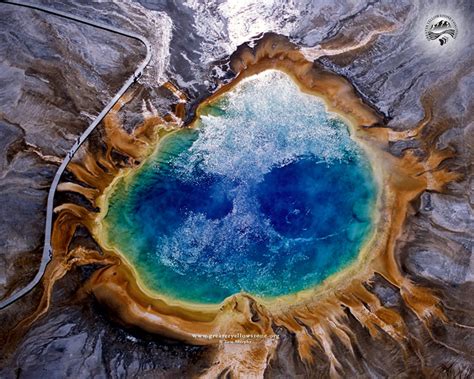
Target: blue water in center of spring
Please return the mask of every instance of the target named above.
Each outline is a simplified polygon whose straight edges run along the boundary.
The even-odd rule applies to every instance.
[[[148,289],[175,299],[199,303],[218,303],[241,290],[263,298],[288,294],[313,287],[354,261],[372,229],[372,222],[377,190],[370,165],[363,151],[350,137],[347,126],[333,114],[328,113],[320,99],[301,92],[290,78],[278,71],[265,71],[242,82],[203,111],[194,128],[183,129],[164,137],[156,152],[137,170],[117,183],[109,199],[109,208],[104,220],[108,239],[134,266],[143,283]]]

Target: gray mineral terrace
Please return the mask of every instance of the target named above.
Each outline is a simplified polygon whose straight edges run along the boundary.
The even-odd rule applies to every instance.
[[[38,271],[32,280],[24,287],[7,298],[0,301],[0,310],[11,304],[32,290],[41,280],[48,264],[52,258],[51,238],[54,200],[55,193],[60,180],[63,173],[79,148],[92,132],[100,123],[111,109],[132,84],[136,82],[143,73],[144,68],[149,64],[152,55],[150,42],[144,37],[138,34],[132,32],[96,22],[68,13],[59,11],[48,7],[27,3],[23,3],[19,1],[8,0],[0,2],[4,3],[29,8],[49,13],[76,22],[78,22],[138,40],[147,48],[147,54],[145,58],[140,64],[115,95],[106,105],[84,132],[79,136],[74,144],[70,149],[57,170],[54,177],[48,194],[46,211],[45,234],[43,250],[41,261]]]

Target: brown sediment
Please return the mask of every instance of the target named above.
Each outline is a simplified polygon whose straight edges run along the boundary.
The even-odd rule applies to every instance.
[[[407,326],[399,313],[384,306],[366,286],[377,272],[398,289],[405,304],[428,329],[433,317],[446,320],[437,297],[432,291],[413,282],[400,270],[395,253],[395,246],[402,233],[410,203],[424,190],[442,191],[445,184],[458,178],[459,174],[440,168],[440,164],[454,154],[449,150],[436,150],[432,145],[425,145],[425,156],[421,158],[408,151],[401,157],[394,157],[388,151],[389,142],[408,139],[419,139],[432,118],[430,98],[424,99],[425,117],[416,128],[399,132],[390,131],[383,126],[383,117],[361,99],[349,81],[308,61],[299,49],[285,38],[268,34],[252,48],[243,45],[230,58],[230,67],[237,75],[233,81],[223,86],[201,104],[208,104],[245,78],[268,69],[280,70],[292,77],[302,91],[321,97],[330,111],[337,113],[349,121],[352,136],[366,149],[379,182],[380,192],[376,231],[352,266],[329,278],[317,288],[267,301],[244,294],[236,294],[217,306],[200,306],[179,302],[172,302],[162,296],[149,294],[141,288],[133,269],[124,258],[104,246],[100,233],[100,214],[93,213],[78,205],[68,203],[57,207],[52,242],[54,256],[43,279],[43,296],[36,312],[18,325],[13,334],[19,333],[48,309],[53,283],[74,266],[97,262],[105,266],[96,271],[80,291],[83,296],[91,294],[125,324],[139,327],[146,331],[198,345],[211,344],[216,345],[215,363],[206,374],[213,377],[228,371],[243,376],[262,375],[277,346],[273,327],[280,326],[295,334],[299,357],[309,364],[317,363],[316,348],[323,351],[330,364],[330,375],[337,376],[341,371],[341,365],[334,352],[334,339],[338,340],[354,355],[355,336],[346,324],[349,312],[375,339],[384,333],[405,348],[407,341]],[[62,183],[59,190],[78,192],[103,211],[107,207],[106,194],[120,175],[125,175],[149,155],[162,136],[179,126],[184,114],[185,95],[170,83],[165,86],[177,95],[178,101],[173,118],[162,118],[156,114],[144,115],[145,121],[130,134],[122,128],[118,114],[122,106],[132,99],[133,93],[127,93],[104,120],[104,134],[105,152],[87,152],[81,160],[70,165],[69,169],[82,184]],[[80,248],[69,251],[70,242],[78,225],[86,226],[104,249],[104,255]],[[267,336],[247,343],[233,344],[239,334]],[[113,158],[114,150],[129,158],[129,166],[123,169]],[[440,133],[435,127],[428,133]]]
[[[340,56],[349,53],[360,53],[360,50],[369,48],[375,41],[379,35],[393,32],[397,30],[397,25],[393,22],[387,22],[385,18],[375,19],[370,20],[370,26],[365,22],[360,29],[360,35],[354,35],[350,33],[347,35],[343,33],[339,33],[334,37],[318,46],[301,48],[301,51],[307,59],[313,61],[325,56]]]

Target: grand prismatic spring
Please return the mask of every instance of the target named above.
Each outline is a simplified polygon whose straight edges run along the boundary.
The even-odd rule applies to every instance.
[[[53,10],[39,11],[36,5],[0,2],[0,146],[0,185],[2,225],[0,229],[0,377],[105,378],[464,378],[473,377],[473,309],[472,126],[472,3],[463,1],[397,2],[350,1],[149,1],[71,2],[45,2],[57,10],[88,19],[80,23]],[[122,32],[94,26],[94,22],[120,28]],[[96,115],[104,116],[98,124],[92,121]]]
[[[326,111],[323,102],[314,96],[302,93],[287,75],[276,71],[265,71],[242,82],[236,87],[200,110],[200,116],[192,128],[175,131],[163,139],[154,153],[139,168],[116,182],[109,196],[109,206],[104,218],[108,246],[112,246],[132,264],[145,288],[170,298],[200,303],[219,303],[229,296],[242,291],[261,297],[274,297],[310,288],[355,260],[362,245],[372,230],[376,189],[369,162],[362,149],[350,138],[348,126],[338,117]]]

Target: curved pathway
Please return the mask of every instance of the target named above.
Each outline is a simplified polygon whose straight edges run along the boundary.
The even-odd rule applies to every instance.
[[[41,11],[108,31],[138,40],[145,45],[147,52],[146,57],[116,94],[109,102],[78,139],[69,151],[59,167],[55,175],[48,194],[46,215],[45,232],[45,238],[42,257],[39,269],[32,281],[22,289],[14,293],[9,297],[0,301],[0,309],[3,309],[23,296],[33,289],[40,281],[45,273],[46,267],[52,258],[51,236],[52,232],[52,225],[54,196],[62,174],[78,149],[87,138],[131,85],[142,75],[144,69],[149,63],[151,59],[151,46],[148,40],[142,36],[135,33],[92,21],[69,13],[63,12],[47,7],[12,0],[1,1],[3,3],[25,7]]]

